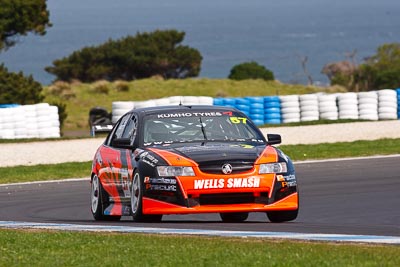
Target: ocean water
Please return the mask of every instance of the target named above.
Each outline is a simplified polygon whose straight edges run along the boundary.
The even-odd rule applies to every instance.
[[[139,32],[150,31],[157,29],[176,29],[187,33],[183,43],[199,50],[203,57],[200,77],[223,78],[228,76],[232,66],[247,61],[255,61],[272,70],[278,80],[290,83],[306,83],[307,81],[301,66],[301,58],[308,57],[307,67],[315,82],[322,84],[328,83],[328,79],[320,72],[324,65],[331,62],[344,60],[347,53],[357,50],[356,57],[358,61],[375,53],[377,47],[385,43],[400,42],[400,0],[279,0],[248,0],[244,1],[226,0],[94,0],[47,0],[52,26],[45,36],[28,35],[20,38],[17,45],[0,54],[0,59],[11,71],[22,71],[26,74],[32,74],[34,78],[44,84],[50,83],[56,78],[43,70],[55,60],[64,57],[85,46],[98,45],[111,38],[116,39]]]

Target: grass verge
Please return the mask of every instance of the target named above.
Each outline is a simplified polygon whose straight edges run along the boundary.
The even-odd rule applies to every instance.
[[[353,157],[364,156],[381,155],[400,154],[400,139],[382,139],[374,141],[364,141],[346,142],[327,144],[305,145],[283,145],[279,147],[295,161],[318,159]],[[54,164],[30,166],[0,167],[0,184],[22,182],[71,178],[72,177],[77,178],[90,176],[91,162],[73,162],[71,163]]]
[[[0,266],[96,266],[100,265],[105,266],[400,266],[400,246],[366,245],[319,243],[278,241],[253,239],[194,237],[184,237],[130,234],[82,233],[64,232],[0,230],[0,237],[2,241],[0,245]]]

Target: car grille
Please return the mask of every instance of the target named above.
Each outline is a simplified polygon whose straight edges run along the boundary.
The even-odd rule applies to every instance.
[[[222,174],[222,166],[227,163],[229,163],[232,167],[232,174],[242,173],[245,172],[249,171],[254,168],[253,167],[253,162],[238,161],[228,162],[222,161],[218,161],[220,162],[208,162],[200,164],[199,168],[202,172],[212,174]]]

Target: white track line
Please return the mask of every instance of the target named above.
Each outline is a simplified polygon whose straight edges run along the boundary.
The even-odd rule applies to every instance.
[[[281,232],[266,232],[244,231],[228,231],[210,230],[188,229],[173,229],[163,228],[141,227],[118,226],[108,225],[90,225],[66,224],[44,223],[5,221],[0,221],[0,228],[9,229],[32,229],[55,230],[68,231],[91,232],[107,232],[130,233],[160,234],[179,235],[211,236],[228,237],[255,238],[272,238],[277,239],[300,240],[314,241],[337,242],[369,243],[382,244],[393,244],[400,245],[400,237],[392,236],[357,235],[333,234],[313,234],[303,233]]]

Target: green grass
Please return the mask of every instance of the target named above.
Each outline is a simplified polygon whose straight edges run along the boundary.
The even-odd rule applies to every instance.
[[[129,82],[129,92],[115,90],[115,83],[109,83],[110,88],[107,93],[102,93],[96,92],[93,88],[95,84],[71,83],[71,89],[75,97],[66,100],[67,110],[68,116],[65,123],[64,132],[75,130],[88,130],[88,117],[89,111],[92,107],[99,106],[104,107],[111,112],[112,101],[140,101],[178,95],[203,96],[219,97],[217,96],[230,97],[257,96],[278,95],[301,94],[320,92],[332,92],[343,91],[343,89],[338,87],[325,88],[313,86],[295,85],[285,84],[275,81],[251,80],[237,81],[226,79],[193,79],[171,80],[149,79],[143,79]],[[53,95],[45,88],[46,96],[45,101],[52,102],[61,100],[59,94]]]
[[[302,145],[283,145],[279,147],[294,160],[325,159],[334,158],[355,157],[366,156],[381,155],[400,154],[400,139],[379,139],[381,140],[369,141],[365,141],[343,142],[328,144]]]
[[[365,141],[345,142],[330,144],[302,145],[281,145],[280,148],[295,161],[315,159],[341,158],[348,157],[400,154],[400,139],[382,139],[374,141]],[[70,178],[89,177],[91,169],[91,162],[77,162],[73,163],[68,163],[30,166],[0,167],[0,184],[22,182],[48,180]]]
[[[276,241],[265,239],[213,238],[207,237],[183,237],[151,235],[61,232],[0,230],[0,266],[400,266],[400,246],[366,245],[321,243]]]
[[[71,163],[51,164],[43,164],[31,166],[2,167],[0,169],[1,176],[0,177],[0,184],[9,183],[21,182],[50,180],[57,179],[74,178],[89,177],[91,173],[91,162],[69,162]]]

